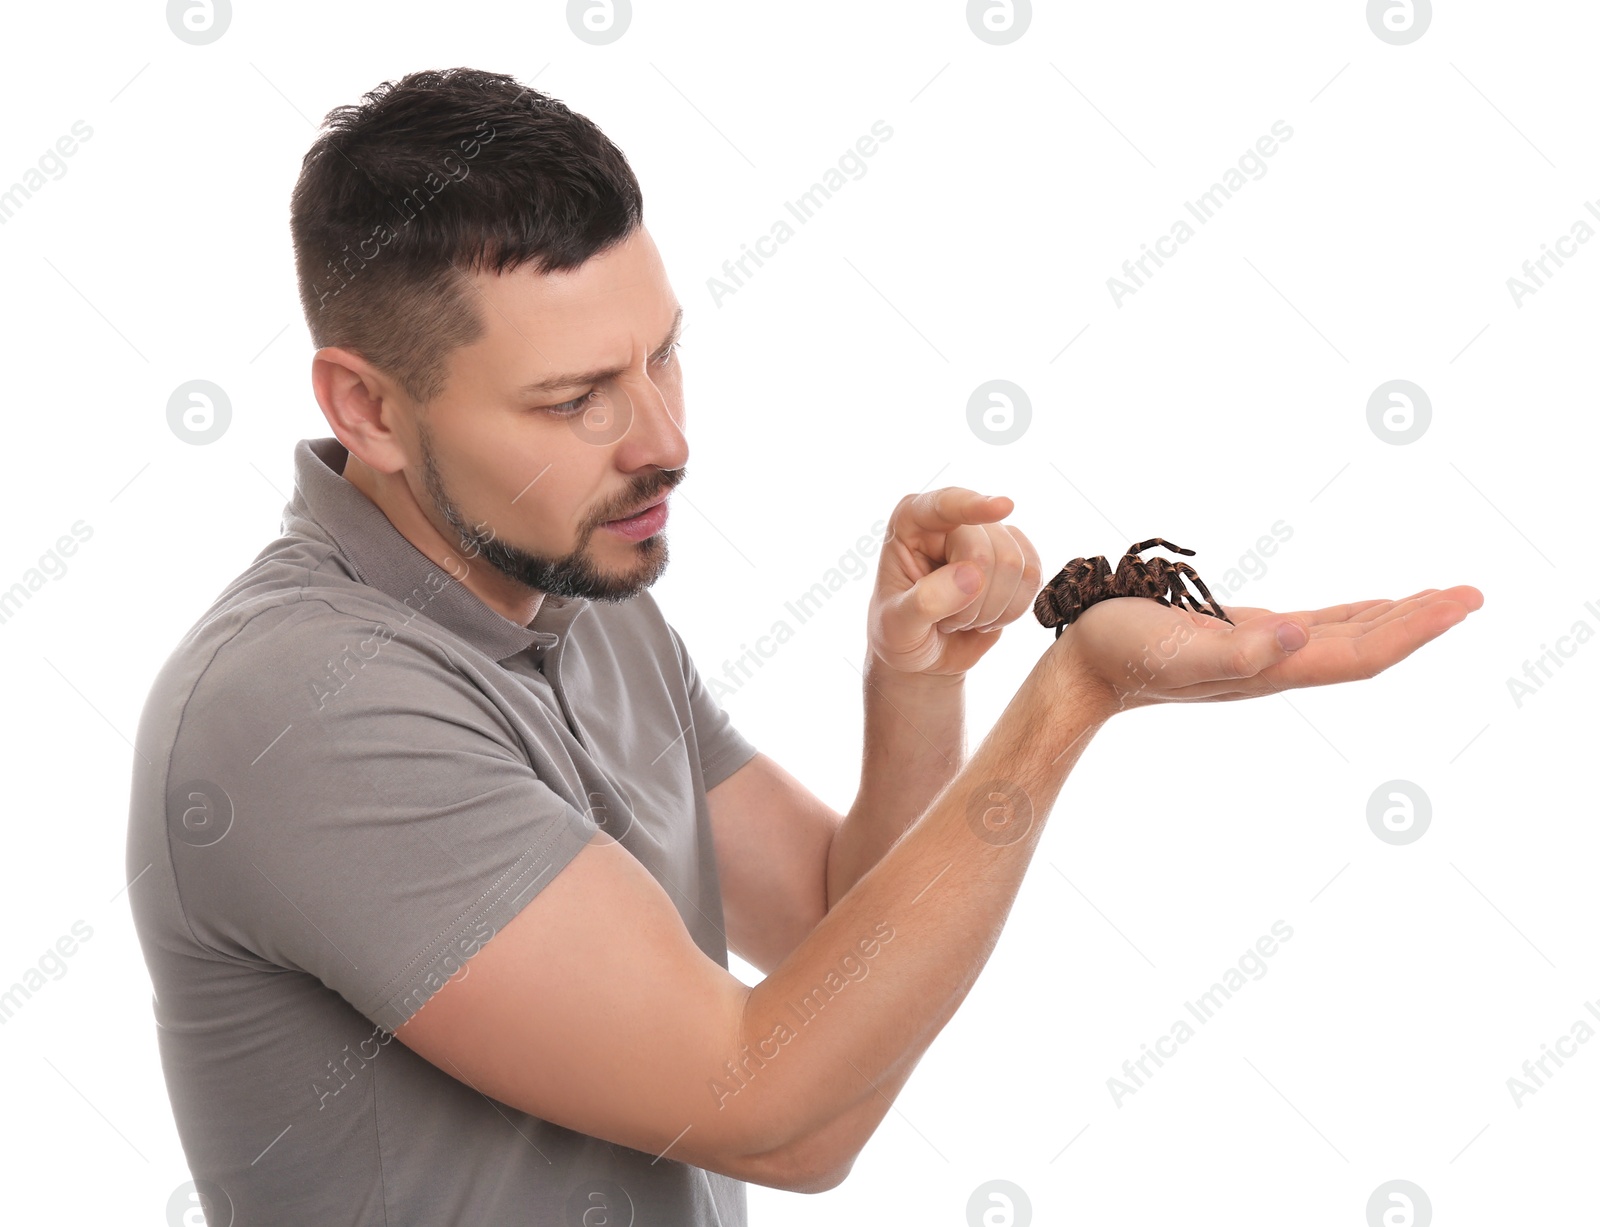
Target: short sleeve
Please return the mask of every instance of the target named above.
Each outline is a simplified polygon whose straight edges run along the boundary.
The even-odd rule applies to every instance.
[[[175,739],[167,788],[168,842],[185,917],[195,938],[224,956],[309,973],[370,1020],[392,1031],[405,1022],[587,845],[596,825],[536,776],[506,716],[443,646],[428,638],[346,618],[339,625],[283,630],[224,647],[197,683],[193,708],[214,714],[203,723],[183,722]],[[324,663],[344,645],[349,674],[333,684]]]
[[[705,686],[679,633],[669,625],[669,630],[684,675],[705,790],[709,792],[755,755],[757,748],[733,724],[731,718]]]

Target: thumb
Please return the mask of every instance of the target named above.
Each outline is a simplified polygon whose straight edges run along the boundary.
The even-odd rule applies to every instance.
[[[1239,678],[1254,677],[1266,669],[1282,661],[1309,642],[1309,631],[1303,623],[1293,619],[1283,619],[1236,632],[1228,670],[1228,677]]]
[[[969,561],[939,567],[920,579],[902,595],[892,612],[895,617],[910,629],[920,632],[969,606],[984,584],[981,570]]]

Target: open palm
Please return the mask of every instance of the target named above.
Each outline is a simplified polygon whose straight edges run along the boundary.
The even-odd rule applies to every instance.
[[[1115,598],[1092,605],[1064,632],[1058,643],[1111,690],[1122,708],[1185,700],[1228,701],[1302,688],[1371,678],[1454,626],[1484,603],[1481,591],[1462,584],[1445,590],[1429,589],[1400,600],[1370,600],[1284,614],[1252,607],[1223,606],[1236,625],[1143,598]],[[1301,626],[1308,636],[1297,650],[1288,651],[1273,633],[1285,621]]]

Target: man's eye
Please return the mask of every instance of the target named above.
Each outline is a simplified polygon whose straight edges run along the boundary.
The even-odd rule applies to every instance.
[[[547,407],[545,411],[562,417],[575,416],[584,409],[590,397],[594,394],[592,389],[576,399]]]
[[[583,410],[590,397],[596,393],[592,390],[573,400],[545,407],[543,411],[562,417],[575,416]],[[672,344],[657,357],[657,362],[664,365],[675,356],[677,350],[683,347],[680,341]]]

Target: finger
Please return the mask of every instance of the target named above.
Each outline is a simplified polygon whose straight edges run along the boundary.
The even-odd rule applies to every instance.
[[[1020,557],[1020,564],[1017,583],[1009,600],[998,615],[987,624],[980,624],[973,629],[981,630],[998,630],[1032,611],[1033,603],[1041,587],[1042,565],[1037,549],[1020,529],[1010,525],[1000,525],[1016,542]]]
[[[1397,609],[1404,612],[1416,606],[1409,603],[1440,593],[1439,589],[1426,589],[1400,600],[1377,599],[1337,605],[1310,611],[1297,611],[1283,615],[1305,619],[1312,626],[1350,625],[1359,628],[1366,624],[1392,615]],[[1273,611],[1248,607],[1222,606],[1236,623],[1264,615],[1272,615]],[[1475,597],[1481,605],[1481,594],[1474,588],[1465,585],[1444,591],[1443,599],[1454,599],[1470,604],[1469,595]]]
[[[1476,593],[1476,589],[1458,588],[1444,591],[1431,589],[1401,601],[1379,602],[1359,612],[1343,622],[1332,622],[1318,626],[1318,631],[1332,637],[1354,638],[1368,633],[1375,628],[1431,605],[1448,601],[1473,607],[1462,593]]]
[[[1398,603],[1390,599],[1372,599],[1359,602],[1345,603],[1314,610],[1290,611],[1282,615],[1302,618],[1312,625],[1346,622],[1368,610],[1383,606],[1388,607]],[[1248,607],[1222,606],[1236,622],[1259,616],[1273,614],[1277,611]],[[1419,593],[1406,599],[1413,599],[1426,593]]]
[[[1361,620],[1356,616],[1369,612],[1375,618],[1392,615],[1397,611],[1397,603],[1393,601],[1377,600],[1335,607],[1326,610],[1283,613],[1242,609],[1233,612],[1235,626],[1243,626],[1258,620],[1288,617],[1300,619],[1318,635],[1336,635],[1354,636],[1364,633],[1373,623]],[[1340,611],[1355,611],[1342,618],[1338,616]]]
[[[1481,607],[1483,600],[1482,592],[1469,585],[1458,585],[1444,590],[1428,589],[1393,604],[1397,606],[1413,607],[1441,601],[1451,601],[1464,605],[1469,612]],[[1387,611],[1374,610],[1361,614],[1357,620],[1364,621],[1375,621],[1385,615]]]
[[[1413,653],[1419,648],[1466,618],[1471,611],[1468,605],[1458,601],[1430,599],[1417,608],[1374,627],[1367,634],[1344,642],[1351,648],[1350,666],[1355,678],[1370,678]]]
[[[1015,509],[1011,499],[1005,496],[986,496],[962,487],[944,487],[904,497],[891,516],[891,527],[902,535],[918,532],[940,534],[948,533],[965,524],[983,524],[998,521]]]
[[[1465,604],[1471,611],[1480,608],[1484,600],[1481,591],[1470,585],[1457,585],[1444,590],[1429,588],[1399,599],[1377,599],[1331,606],[1312,611],[1294,611],[1283,616],[1305,617],[1312,624],[1343,622],[1354,620],[1369,620],[1386,612],[1389,608],[1433,595]],[[1223,605],[1224,610],[1232,617],[1236,615],[1245,618],[1271,614],[1275,611],[1250,607]]]
[[[1430,600],[1406,613],[1369,629],[1357,637],[1319,635],[1298,658],[1265,676],[1280,688],[1317,686],[1373,678],[1461,621],[1472,611],[1464,602]]]
[[[1302,618],[1310,625],[1332,622],[1343,622],[1362,610],[1392,603],[1383,599],[1375,599],[1366,601],[1336,605],[1317,610],[1288,611],[1281,613],[1269,609],[1227,605],[1219,606],[1237,623],[1260,616],[1284,616]]]
[[[980,618],[997,574],[995,543],[988,526],[960,525],[948,535],[945,542],[946,566],[952,568],[958,565],[975,568],[982,577],[983,583],[963,607],[938,621],[937,627],[941,632],[948,633],[968,628]]]
[[[1468,585],[1452,589],[1427,593],[1393,618],[1366,626],[1358,636],[1339,633],[1347,629],[1341,626],[1319,626],[1312,628],[1312,642],[1293,656],[1249,679],[1222,679],[1172,687],[1161,696],[1178,700],[1243,698],[1278,691],[1370,679],[1459,623],[1482,603],[1482,593]],[[1460,593],[1462,600],[1442,599],[1451,592]]]
[[[1310,630],[1302,621],[1290,617],[1277,619],[1262,619],[1236,629],[1234,634],[1228,637],[1218,676],[1225,678],[1250,678],[1283,661],[1310,641]]]
[[[1007,525],[1008,528],[1018,542],[1023,552],[1025,563],[1025,572],[1037,577],[1029,581],[1032,590],[1028,594],[1030,602],[1042,586],[1042,561],[1038,550],[1027,535],[1019,528]]]
[[[942,566],[922,577],[913,585],[888,603],[883,613],[883,629],[891,641],[917,642],[936,624],[973,604],[984,578],[973,563],[964,562]],[[971,578],[970,590],[962,587],[963,578]]]
[[[1012,529],[1003,525],[964,526],[951,534],[949,541],[961,540],[962,544],[952,556],[952,561],[969,553],[973,559],[983,558],[986,578],[981,601],[955,617],[939,624],[942,631],[969,629],[988,630],[997,629],[1016,616],[1007,617],[1007,612],[1015,602],[1026,564],[1025,554]]]

